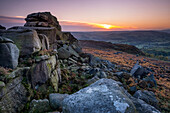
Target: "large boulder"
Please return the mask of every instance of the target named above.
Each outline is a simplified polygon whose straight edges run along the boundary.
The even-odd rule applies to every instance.
[[[26,23],[24,26],[35,27],[56,27],[60,32],[61,30],[61,26],[60,26],[58,21],[56,17],[50,14],[52,13],[49,12],[40,12],[36,13],[33,13],[28,15],[26,19],[25,17]]]
[[[11,30],[35,30],[38,34],[38,35],[42,34],[46,35],[47,39],[48,38],[50,46],[50,48],[52,48],[56,49],[57,48],[56,45],[58,38],[60,39],[61,36],[62,38],[62,32],[58,30],[54,27],[26,27],[16,26],[8,29]]]
[[[19,69],[17,72],[15,71],[15,79],[13,79],[6,84],[5,87],[2,88],[0,92],[0,110],[1,110],[0,112],[5,113],[17,113],[21,111],[22,110],[29,99],[29,95],[28,95],[29,93],[27,89],[27,87],[26,89],[23,83],[22,85],[22,82],[24,78],[23,75],[24,77],[29,69],[30,68],[22,68],[24,69]],[[10,75],[8,76],[13,77],[14,75]],[[14,74],[13,72],[12,74]]]
[[[20,50],[20,54],[21,56],[25,56],[30,55],[38,51],[40,51],[42,44],[41,46],[41,42],[36,31],[35,30],[23,29],[10,29],[12,30],[3,31],[5,32],[0,32],[0,36],[1,35],[10,39],[13,40],[16,45],[19,49]]]
[[[140,99],[153,106],[157,108],[158,106],[158,100],[156,98],[154,93],[150,91],[144,90],[145,91],[139,90],[136,92],[135,93],[133,96],[136,98]]]
[[[136,112],[135,107],[131,100],[124,94],[122,90],[119,86],[116,81],[109,79],[101,79],[96,82],[88,87],[85,88],[65,98],[63,102],[63,112],[66,113],[89,113],[104,113],[108,112],[113,113],[134,113]]]
[[[63,101],[63,113],[88,113],[107,113],[105,112],[114,113],[160,113],[159,111],[152,106],[139,99],[137,99],[131,96],[124,88],[120,86],[122,84],[111,79],[100,79],[91,85],[73,94],[66,97]]]
[[[5,38],[0,36],[0,66],[8,68],[12,68],[13,69],[17,67],[18,63],[19,54],[19,50],[12,40]]]

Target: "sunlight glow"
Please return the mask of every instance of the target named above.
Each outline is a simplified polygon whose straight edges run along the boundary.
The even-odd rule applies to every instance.
[[[112,27],[112,25],[105,24],[101,24],[101,28],[102,27],[106,29],[111,29]]]

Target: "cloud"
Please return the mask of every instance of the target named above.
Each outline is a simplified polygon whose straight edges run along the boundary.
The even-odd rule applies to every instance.
[[[62,20],[60,21],[59,22],[62,27],[62,30],[65,31],[108,31],[119,30],[123,30],[136,29],[135,27],[119,26],[104,24],[95,23],[81,22],[64,21],[63,21]],[[0,16],[0,24],[3,25],[8,28],[14,26],[23,26],[25,22],[25,17],[19,16],[7,17],[9,16]]]

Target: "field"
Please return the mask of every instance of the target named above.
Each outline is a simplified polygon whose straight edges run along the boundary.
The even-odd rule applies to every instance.
[[[110,42],[116,44],[124,44],[133,45],[140,49],[144,52],[150,54],[151,54],[158,58],[162,56],[169,58],[170,58],[170,35],[169,30],[164,30],[166,31],[114,31],[96,32],[74,32],[72,33],[77,39],[82,40],[90,40],[101,41]]]

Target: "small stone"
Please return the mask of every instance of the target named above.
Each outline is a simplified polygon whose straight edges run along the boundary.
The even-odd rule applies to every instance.
[[[5,85],[6,84],[2,81],[0,81],[0,88],[4,87]]]
[[[49,95],[49,97],[50,105],[53,110],[58,110],[56,109],[62,108],[62,102],[64,99],[65,98],[69,95],[67,94],[61,94],[57,93],[53,93]]]
[[[32,100],[30,104],[30,108],[29,113],[40,113],[47,112],[51,110],[49,103],[49,100],[45,99],[41,100],[42,99],[38,100],[34,100],[36,99]]]

